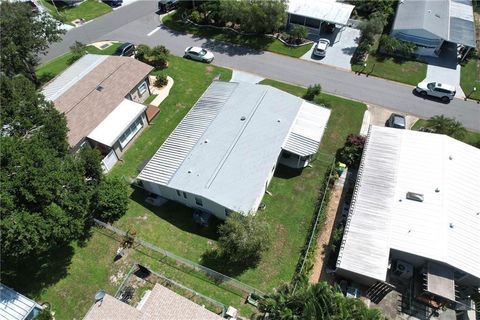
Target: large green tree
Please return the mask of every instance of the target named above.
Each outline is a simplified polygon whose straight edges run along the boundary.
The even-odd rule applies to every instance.
[[[46,52],[49,44],[60,40],[60,36],[65,31],[59,28],[60,23],[45,13],[38,13],[32,10],[31,6],[23,2],[16,2],[2,1],[0,4],[0,35],[1,69],[3,73],[10,77],[21,74],[25,76],[37,86],[39,82],[35,74],[35,68],[39,62],[38,55]]]
[[[45,101],[44,97],[36,91],[32,83],[22,76],[17,76],[11,79],[3,75],[1,79],[1,133],[0,137],[1,153],[0,188],[2,204],[0,211],[2,219],[0,223],[1,236],[2,259],[13,257],[21,258],[33,254],[40,254],[56,246],[62,245],[83,235],[90,212],[92,194],[99,178],[89,161],[81,154],[69,154],[66,139],[67,130],[65,117],[56,110],[50,102]]]

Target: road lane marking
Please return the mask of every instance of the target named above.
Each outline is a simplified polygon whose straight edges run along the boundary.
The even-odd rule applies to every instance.
[[[158,27],[154,29],[149,33],[148,32],[147,36],[150,36],[156,32],[161,28],[159,27]]]

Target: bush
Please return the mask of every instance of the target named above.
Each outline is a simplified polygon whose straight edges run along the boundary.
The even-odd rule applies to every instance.
[[[157,69],[163,69],[167,67],[168,61],[169,50],[165,46],[159,45],[151,48],[146,45],[142,44],[137,47],[135,56],[137,59],[154,67]]]
[[[70,48],[72,55],[68,61],[68,64],[72,64],[76,61],[82,57],[87,53],[87,49],[86,45],[78,41],[75,41],[75,42]]]
[[[157,75],[154,84],[154,86],[160,88],[168,84],[168,80],[166,76],[164,75]]]
[[[359,167],[364,147],[365,141],[365,136],[350,134],[347,138],[345,144],[343,148],[338,150],[337,157],[338,161],[345,163],[348,167],[357,168]]]
[[[313,101],[315,97],[321,93],[321,86],[320,84],[316,84],[312,86],[310,86],[307,88],[307,92],[303,95],[303,99],[310,101]]]
[[[380,47],[382,51],[389,55],[393,55],[398,54],[404,56],[410,57],[415,53],[416,47],[414,43],[402,41],[394,37],[387,35],[382,35],[380,42]]]
[[[308,29],[304,26],[298,25],[293,25],[290,29],[288,33],[289,37],[288,38],[288,42],[298,44],[302,43],[302,40],[307,37],[308,33]]]
[[[190,17],[189,17],[192,22],[196,23],[200,23],[202,19],[200,14],[197,10],[193,10],[190,15]]]
[[[227,259],[229,263],[236,263],[257,265],[263,254],[267,250],[270,245],[271,239],[267,222],[252,215],[244,216],[238,213],[232,213],[219,228],[219,244],[221,255]]]
[[[118,178],[111,178],[107,177],[99,183],[94,198],[94,216],[103,221],[110,222],[114,221],[123,216],[128,208],[128,186],[124,181]]]
[[[139,44],[136,49],[135,56],[136,59],[140,61],[145,62],[145,57],[149,55],[151,50],[150,47],[144,44]]]

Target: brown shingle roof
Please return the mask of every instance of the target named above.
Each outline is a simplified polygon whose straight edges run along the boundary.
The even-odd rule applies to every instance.
[[[54,101],[55,106],[60,112],[65,113],[69,130],[68,139],[70,146],[74,146],[90,133],[96,127],[119,105],[124,98],[153,68],[146,64],[128,57],[123,57],[111,56],[104,61],[82,78]],[[102,87],[102,90],[97,90],[98,85]]]
[[[137,309],[118,300],[107,294],[102,301],[94,304],[85,316],[83,320],[112,320],[117,319],[140,320],[189,320],[193,319],[198,320],[223,320],[223,318],[186,298],[157,283],[141,308]]]

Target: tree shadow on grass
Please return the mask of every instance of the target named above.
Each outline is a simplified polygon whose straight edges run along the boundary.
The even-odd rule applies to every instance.
[[[173,201],[169,201],[160,206],[156,206],[149,204],[144,200],[149,196],[143,189],[136,188],[130,197],[134,201],[153,213],[160,218],[182,230],[191,233],[213,240],[218,240],[217,228],[221,221],[212,215],[210,219],[208,227],[203,227],[194,222],[193,217],[193,209]]]
[[[245,261],[230,262],[228,258],[223,255],[217,250],[214,249],[205,251],[202,255],[200,264],[211,269],[228,276],[234,278],[242,274],[247,270],[251,268],[255,268],[258,264],[258,262],[252,261]]]
[[[25,295],[31,297],[38,296],[42,290],[56,283],[68,275],[67,271],[74,253],[74,248],[70,245],[66,245],[61,247],[57,247],[52,249],[38,257],[30,256],[25,259],[16,259],[9,257],[2,257],[1,263],[2,267],[1,274],[2,282],[8,286]]]

